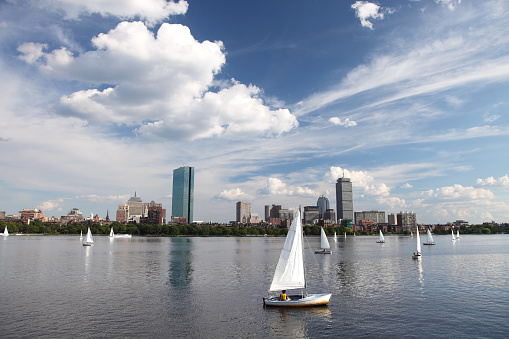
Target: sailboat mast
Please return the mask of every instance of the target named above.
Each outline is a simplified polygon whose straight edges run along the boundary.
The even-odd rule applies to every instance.
[[[302,236],[301,237],[301,243],[302,259],[303,263],[304,279],[304,288],[305,296],[307,296],[307,285],[306,272],[304,256],[304,234],[302,222],[301,207],[301,205],[299,205],[299,215],[301,227]]]

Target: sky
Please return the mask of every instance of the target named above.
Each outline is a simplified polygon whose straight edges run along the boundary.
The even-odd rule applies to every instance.
[[[308,1],[166,0],[92,0],[0,0],[0,210],[13,215],[26,208],[40,208],[46,217],[63,215],[77,207],[86,215],[114,216],[117,208],[136,193],[145,202],[161,202],[171,215],[172,170],[185,165],[195,167],[194,217],[196,221],[228,222],[235,219],[236,201],[252,202],[252,212],[264,216],[264,205],[278,204],[286,208],[315,205],[320,194],[326,196],[335,210],[335,181],[343,175],[352,179],[355,211],[382,210],[387,214],[413,210],[420,224],[445,223],[461,219],[473,223],[509,221],[509,3],[504,0]]]

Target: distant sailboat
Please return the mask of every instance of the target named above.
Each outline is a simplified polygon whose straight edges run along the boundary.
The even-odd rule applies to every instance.
[[[347,236],[346,232],[344,232],[344,233],[344,237],[346,240]]]
[[[4,231],[1,235],[4,236],[9,236],[9,233],[6,225]]]
[[[109,237],[112,237],[113,239],[114,235],[113,227],[112,226],[110,232]]]
[[[83,237],[82,230],[80,230],[80,241]]]
[[[89,226],[88,229],[87,234],[83,242],[83,246],[92,246],[94,242],[93,239],[92,234]]]
[[[435,243],[433,239],[432,235],[429,229],[427,231],[427,242],[423,243],[423,245],[435,245]]]
[[[413,239],[413,234],[411,230],[411,234],[410,234]]]
[[[337,241],[337,236],[335,231],[334,234],[334,240]]]
[[[417,225],[417,232],[416,230],[417,238],[417,252],[412,255],[412,259],[421,259],[421,248],[419,232],[418,227]]]
[[[457,230],[457,234],[456,239],[460,239],[461,238],[459,232],[459,230]]]
[[[314,253],[323,254],[332,254],[332,252],[330,249],[330,245],[328,241],[327,237],[324,231],[323,227],[321,227],[321,233],[320,242],[320,246],[321,250],[314,251],[316,252]]]
[[[286,239],[277,264],[269,292],[282,291],[281,296],[270,296],[263,298],[264,306],[297,307],[310,306],[316,306],[328,304],[332,294],[308,294],[305,275],[303,245],[303,232],[300,211],[299,209],[288,231]],[[286,290],[302,290],[300,294],[286,296]]]
[[[379,243],[385,243],[384,237],[382,232],[383,231],[379,230],[379,241],[376,242]]]
[[[456,239],[453,231],[451,228],[452,240],[450,241],[456,241]]]

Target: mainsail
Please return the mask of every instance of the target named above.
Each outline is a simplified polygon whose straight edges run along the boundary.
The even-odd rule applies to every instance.
[[[303,252],[303,232],[300,211],[297,211],[296,215],[288,231],[287,235],[274,275],[272,283],[270,287],[270,291],[276,291],[290,289],[300,289],[305,288],[305,276]]]
[[[427,231],[427,242],[430,243],[434,243],[434,241],[431,233],[429,229]]]
[[[330,249],[330,245],[328,241],[327,237],[324,231],[323,226],[321,229],[321,239],[320,244],[321,249],[326,249],[326,250]]]
[[[383,234],[381,230],[379,230],[379,242],[384,242],[384,238]]]
[[[420,237],[418,227],[417,225],[417,233],[416,231],[417,237],[417,253],[420,254],[421,252],[421,248]]]

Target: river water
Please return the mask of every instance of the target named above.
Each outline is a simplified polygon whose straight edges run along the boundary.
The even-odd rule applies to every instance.
[[[402,338],[508,338],[509,286],[509,235],[463,235],[459,241],[452,242],[450,236],[435,236],[436,246],[422,246],[422,259],[417,261],[410,258],[416,247],[416,239],[409,236],[386,236],[386,244],[377,244],[378,236],[330,239],[333,255],[321,255],[312,253],[319,245],[319,238],[306,237],[305,250],[308,293],[333,293],[328,307],[300,309],[263,308],[262,298],[267,292],[285,238],[266,237],[212,238],[161,238],[135,237],[130,240],[96,236],[93,247],[83,247],[77,236],[12,236],[0,238],[0,337],[5,338],[257,338],[385,337]]]

